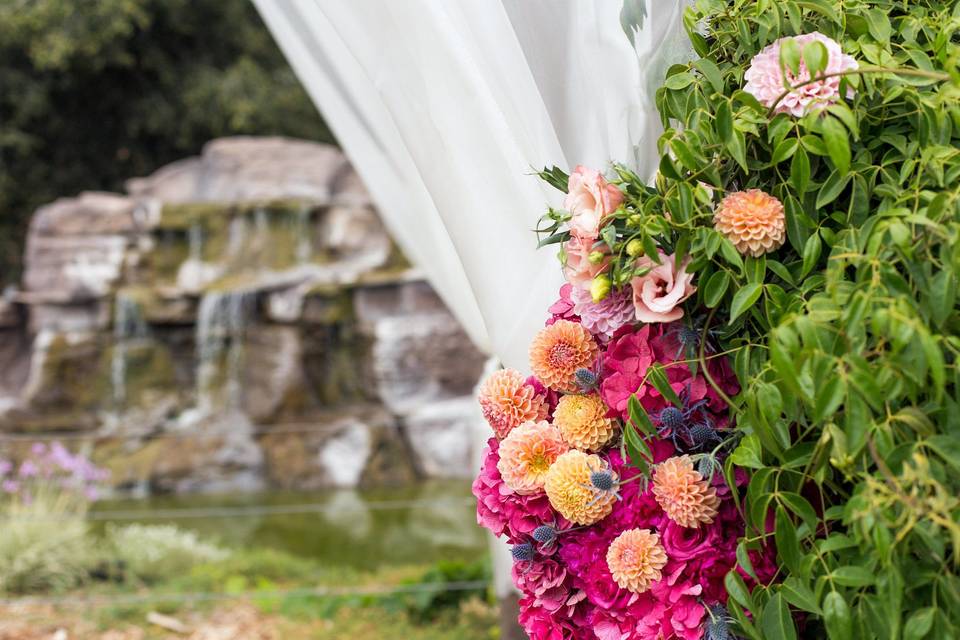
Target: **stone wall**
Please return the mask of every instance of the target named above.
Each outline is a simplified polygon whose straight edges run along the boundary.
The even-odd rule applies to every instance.
[[[365,190],[341,153],[333,147],[277,138],[230,138],[209,143],[200,157],[181,161],[128,184],[128,194],[86,193],[39,208],[31,222],[22,288],[0,297],[0,431],[24,435],[62,433],[110,468],[118,488],[160,491],[209,491],[259,487],[311,488],[402,482],[421,476],[470,475],[470,422],[475,410],[470,395],[484,361],[434,292],[408,264],[387,235]]]

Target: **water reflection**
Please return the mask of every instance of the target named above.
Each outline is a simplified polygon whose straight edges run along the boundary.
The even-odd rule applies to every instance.
[[[237,548],[273,548],[299,556],[313,558],[330,567],[350,567],[359,569],[447,560],[472,560],[485,551],[485,538],[476,523],[469,485],[461,481],[431,481],[408,487],[370,490],[340,490],[308,493],[278,492],[222,496],[164,496],[135,500],[114,500],[97,503],[95,511],[119,510],[144,512],[143,522],[169,522]],[[199,509],[217,507],[278,508],[306,503],[322,505],[313,513],[234,514],[229,517],[151,518],[149,512],[170,509]]]

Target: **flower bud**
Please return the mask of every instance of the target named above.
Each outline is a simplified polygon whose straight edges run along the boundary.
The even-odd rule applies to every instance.
[[[606,254],[600,251],[593,251],[589,254],[588,259],[591,264],[598,264],[604,260]]]
[[[611,283],[610,278],[606,275],[602,274],[595,277],[592,281],[590,289],[592,299],[596,304],[608,296],[611,289]]]
[[[633,214],[627,218],[627,225],[633,227],[639,227],[642,223],[643,219],[641,215],[637,214]]]
[[[643,244],[640,240],[635,238],[631,240],[627,243],[626,250],[627,254],[632,258],[635,258],[643,254],[644,250],[643,248]]]

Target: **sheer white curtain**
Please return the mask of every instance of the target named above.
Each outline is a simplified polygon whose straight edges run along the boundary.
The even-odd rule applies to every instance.
[[[498,356],[506,365],[526,370],[526,349],[560,286],[560,272],[552,250],[535,251],[534,225],[548,204],[559,204],[561,194],[529,175],[533,168],[556,165],[568,170],[578,163],[602,168],[613,160],[632,165],[644,175],[653,175],[658,125],[652,94],[668,64],[687,56],[681,26],[682,0],[254,0],[261,15],[371,192],[384,219],[404,251],[424,272],[479,346]]]

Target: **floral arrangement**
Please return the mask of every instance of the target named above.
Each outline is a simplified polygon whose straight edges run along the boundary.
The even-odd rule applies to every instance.
[[[624,167],[543,170],[539,176],[566,193],[563,209],[549,209],[538,228],[541,246],[556,246],[566,282],[529,350],[529,377],[512,369],[497,372],[479,389],[479,401],[493,432],[475,488],[479,523],[512,544],[514,582],[522,594],[520,622],[532,639],[644,639],[947,638],[960,636],[960,475],[957,279],[960,268],[960,6],[953,2],[874,0],[699,0],[684,20],[698,59],[671,68],[656,100],[664,123],[659,171],[651,185]]]

